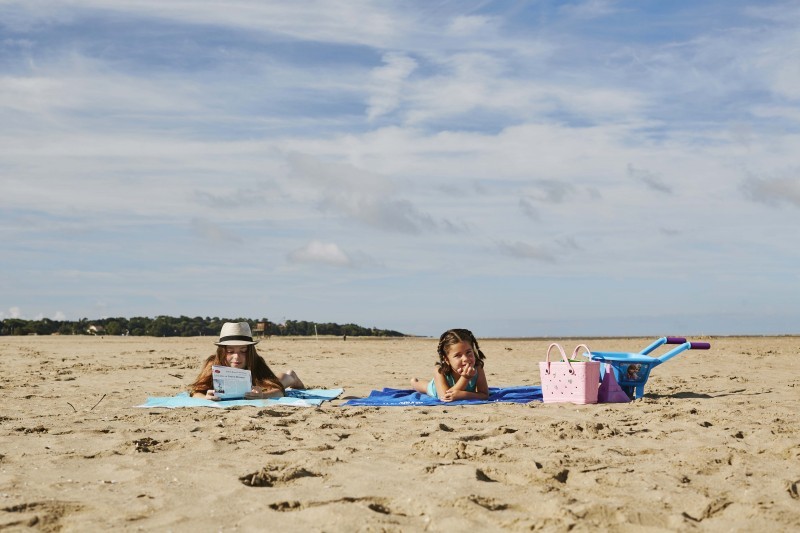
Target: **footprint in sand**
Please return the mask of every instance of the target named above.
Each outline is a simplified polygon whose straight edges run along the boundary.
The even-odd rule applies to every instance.
[[[71,502],[51,501],[45,502],[37,502],[23,503],[6,507],[0,509],[0,512],[5,513],[14,514],[18,519],[7,522],[3,521],[2,529],[17,527],[33,528],[43,531],[59,531],[62,527],[61,520],[64,516],[73,514],[82,509],[82,506]]]
[[[302,467],[298,467],[274,465],[268,465],[256,472],[240,476],[239,479],[243,484],[253,487],[272,487],[278,485],[285,484],[296,479],[304,477],[321,477],[321,475],[316,473],[311,472]]]
[[[454,502],[455,507],[466,509],[474,509],[474,505],[477,505],[489,511],[501,511],[509,508],[508,504],[498,502],[496,499],[492,498],[473,494],[463,498],[461,498]]]
[[[497,458],[502,458],[503,454],[494,449],[483,446],[479,446],[460,441],[455,442],[423,440],[415,442],[412,446],[414,449],[426,455],[450,459],[482,460],[489,456]]]
[[[41,425],[40,425],[32,428],[28,428],[22,427],[15,428],[15,431],[22,432],[26,434],[35,433],[49,433],[49,429]]]
[[[695,517],[686,512],[682,513],[683,517],[695,522],[702,522],[703,520],[711,518],[718,514],[722,513],[732,502],[722,498],[713,501],[707,505],[699,517]]]
[[[486,482],[497,482],[497,480],[492,478],[483,470],[479,468],[477,468],[475,474],[476,480]]]
[[[800,484],[800,480],[796,481],[787,483],[787,490],[791,498],[796,500],[800,499],[800,493],[798,487]]]
[[[359,498],[346,497],[333,500],[321,501],[311,501],[303,503],[298,501],[286,501],[278,502],[268,505],[274,511],[285,512],[298,511],[312,507],[316,507],[343,503],[352,504],[359,504],[364,503],[369,510],[381,514],[388,515],[407,516],[407,514],[402,512],[398,512],[391,509],[388,502],[382,498],[367,497]]]
[[[133,441],[135,452],[145,452],[147,453],[154,452],[156,447],[161,443],[156,440],[149,437],[145,437]]]
[[[508,434],[514,434],[519,430],[503,426],[483,433],[466,435],[458,439],[466,442],[477,441]]]

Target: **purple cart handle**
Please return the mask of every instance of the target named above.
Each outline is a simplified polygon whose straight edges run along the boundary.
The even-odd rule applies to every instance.
[[[707,350],[711,348],[711,347],[710,343],[706,342],[691,342],[690,345],[689,349],[702,350]]]
[[[666,337],[666,344],[682,344],[686,342],[686,339],[682,337]]]

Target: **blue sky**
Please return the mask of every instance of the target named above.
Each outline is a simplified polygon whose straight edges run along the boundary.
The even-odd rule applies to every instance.
[[[170,315],[271,318],[359,324],[436,337],[448,327],[469,327],[478,336],[712,335],[800,333],[800,31],[800,6],[796,2],[692,1],[326,1],[76,0],[68,2],[0,0],[0,317],[68,319]]]

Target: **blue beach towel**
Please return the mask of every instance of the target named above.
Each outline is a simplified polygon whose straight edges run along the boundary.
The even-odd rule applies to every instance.
[[[381,391],[373,390],[368,397],[352,399],[345,402],[341,406],[423,406],[446,405],[470,405],[501,402],[522,403],[528,403],[532,401],[542,401],[541,386],[514,386],[505,388],[489,387],[489,400],[460,400],[449,402],[444,402],[427,395],[408,389],[399,389],[385,388]]]
[[[291,406],[300,407],[319,406],[325,401],[333,400],[343,393],[343,389],[314,389],[300,390],[288,389],[284,397],[268,399],[240,400],[226,400],[216,401],[191,397],[186,391],[171,397],[148,397],[145,403],[135,407],[144,408],[170,408],[191,407],[228,408],[239,406],[254,406],[258,407],[277,406]]]

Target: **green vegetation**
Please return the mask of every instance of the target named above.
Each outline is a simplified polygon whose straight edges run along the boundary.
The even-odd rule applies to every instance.
[[[244,318],[177,317],[159,316],[154,318],[142,317],[124,318],[120,317],[91,320],[85,318],[75,321],[58,321],[45,318],[40,320],[5,319],[0,322],[0,335],[49,335],[53,334],[72,335],[121,335],[167,337],[218,336],[223,322],[248,322],[255,335],[294,336],[311,336],[315,335],[401,337],[406,335],[396,331],[362,327],[354,324],[314,323],[315,322],[287,320],[284,324],[276,324],[266,319],[252,320]],[[259,324],[263,324],[263,331],[259,331]]]

